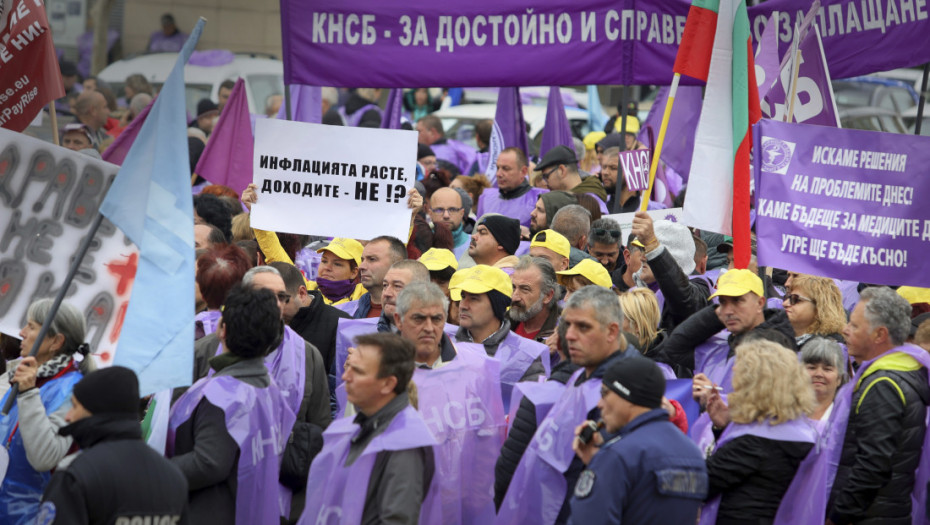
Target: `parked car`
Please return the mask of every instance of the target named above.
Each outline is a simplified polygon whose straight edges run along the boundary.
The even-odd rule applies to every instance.
[[[918,94],[912,85],[900,80],[870,76],[863,76],[833,81],[833,86],[837,109],[852,108],[877,107],[894,111],[900,114],[917,104]]]
[[[243,53],[235,53],[212,50],[204,52],[197,52],[185,69],[185,90],[186,106],[190,116],[195,117],[197,102],[205,97],[217,101],[219,86],[226,79],[236,80],[239,76],[244,78],[251,113],[264,114],[266,100],[271,94],[284,94],[283,73],[283,62],[272,57]],[[123,96],[123,87],[128,76],[138,73],[144,75],[157,91],[165,82],[178,57],[178,53],[154,53],[141,55],[115,62],[104,69],[97,77],[111,84],[118,97]],[[199,63],[224,62],[218,65],[192,65]],[[198,60],[198,55],[210,59]]]
[[[908,133],[915,135],[917,118],[918,106],[915,106],[904,112],[903,117],[906,128],[907,126]],[[920,136],[930,136],[930,104],[925,104],[924,113],[921,119],[921,125]]]

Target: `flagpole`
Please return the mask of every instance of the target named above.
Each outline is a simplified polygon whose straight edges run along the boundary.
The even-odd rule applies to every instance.
[[[288,121],[292,120],[292,111],[291,100],[290,85],[285,85],[285,110],[286,118]]]
[[[38,352],[40,347],[44,340],[62,302],[67,294],[73,280],[105,216],[98,212],[85,237],[82,241],[66,276],[58,291],[50,310],[45,317],[44,321],[28,355],[33,358]],[[19,392],[19,384],[14,382],[0,414],[4,416],[8,415]],[[92,359],[93,357],[89,355],[84,359]]]
[[[649,184],[641,200],[640,210],[646,211],[652,193],[659,160],[661,154],[667,128],[678,87],[680,78],[680,73],[675,73],[671,84],[664,111],[657,142],[655,148],[650,167],[649,178]]]
[[[915,126],[915,135],[920,135],[921,133],[922,122],[928,86],[928,77],[930,77],[930,61],[924,67],[921,88],[918,104],[917,118]]]
[[[801,29],[797,23],[795,26],[795,55],[793,63],[792,71],[791,88],[789,98],[788,112],[786,122],[792,122],[795,105],[795,99],[797,95],[797,83],[799,75],[799,70],[801,58],[800,41],[799,33]]]
[[[50,117],[53,134],[53,142],[56,146],[60,146],[60,141],[58,124],[57,119],[57,114],[55,106],[55,100],[49,102],[49,107]]]

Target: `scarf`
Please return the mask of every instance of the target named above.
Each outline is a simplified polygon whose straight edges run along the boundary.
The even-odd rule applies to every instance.
[[[356,286],[353,280],[339,280],[335,281],[322,278],[317,278],[316,282],[320,290],[325,297],[331,301],[335,302],[344,299],[351,295]]]
[[[60,354],[50,359],[38,367],[37,374],[37,378],[48,378],[53,377],[70,365],[72,361],[72,354]],[[12,381],[15,371],[15,367],[8,372],[8,378]]]
[[[470,236],[464,230],[465,225],[464,220],[456,229],[452,230],[453,240],[454,247],[458,247],[465,243],[469,242]]]

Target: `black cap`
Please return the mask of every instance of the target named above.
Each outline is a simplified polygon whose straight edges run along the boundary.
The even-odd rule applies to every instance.
[[[563,145],[560,145],[553,148],[545,153],[539,163],[535,166],[535,171],[542,171],[553,166],[565,164],[577,164],[578,161],[575,155],[574,151]]]
[[[422,144],[418,144],[417,160],[421,159],[428,156],[435,156],[434,151],[427,145]]]
[[[139,384],[136,374],[130,369],[119,366],[111,366],[88,374],[75,385],[72,392],[77,401],[87,409],[92,415],[109,414],[125,414],[137,417],[139,410]]]
[[[608,368],[603,377],[602,384],[622,398],[635,405],[652,409],[660,407],[665,392],[666,384],[665,378],[660,370],[652,360],[635,356],[630,359],[625,359],[615,363]]]
[[[201,117],[210,112],[214,111],[218,111],[218,105],[210,99],[204,98],[199,101],[197,105],[197,118]]]
[[[598,142],[597,141],[596,146],[600,147],[601,151],[603,151],[612,147],[617,147],[625,150],[625,140],[622,134],[618,133],[610,133]]]
[[[503,215],[495,214],[483,216],[476,225],[485,225],[500,246],[510,255],[514,255],[519,246],[521,234],[520,221]]]

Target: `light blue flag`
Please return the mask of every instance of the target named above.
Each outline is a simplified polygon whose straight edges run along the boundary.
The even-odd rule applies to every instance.
[[[194,329],[194,274],[193,211],[186,123],[184,68],[201,35],[205,20],[201,19],[191,33],[100,208],[101,213],[123,231],[139,248],[140,260],[117,346],[113,364],[127,367],[135,371],[139,378],[141,396],[167,388],[190,385],[192,381]]]
[[[595,85],[588,85],[587,88],[588,101],[587,106],[590,130],[595,131],[603,130],[609,120],[607,115],[602,106],[599,94]]]

